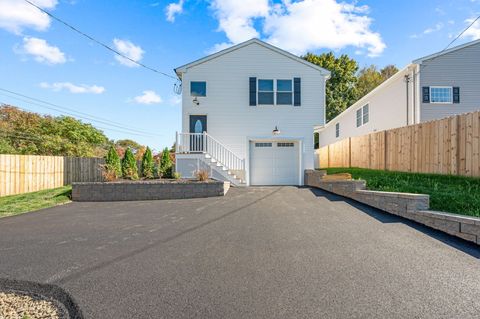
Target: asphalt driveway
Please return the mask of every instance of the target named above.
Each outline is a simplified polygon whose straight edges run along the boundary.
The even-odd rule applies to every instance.
[[[263,188],[234,188],[223,198],[159,201],[101,203],[73,203],[33,213],[0,219],[0,277],[44,282],[58,285],[69,291],[79,304],[87,318],[383,318],[478,318],[480,313],[480,252],[478,247],[399,218],[318,190],[292,187],[267,187]]]

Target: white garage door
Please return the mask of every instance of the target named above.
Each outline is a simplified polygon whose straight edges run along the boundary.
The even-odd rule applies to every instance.
[[[267,142],[250,142],[250,185],[299,185],[299,142],[288,142],[283,141],[279,142],[275,141]]]

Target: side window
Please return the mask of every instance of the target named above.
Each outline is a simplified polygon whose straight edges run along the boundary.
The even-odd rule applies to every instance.
[[[356,126],[359,127],[362,125],[362,110],[361,108],[356,111]]]
[[[191,81],[190,84],[190,90],[191,96],[201,97],[205,97],[206,95],[206,82],[204,81]]]
[[[362,107],[356,110],[356,126],[359,127],[369,122],[369,104],[367,104]]]
[[[368,104],[363,107],[363,125],[369,122],[369,106]]]
[[[437,87],[434,86],[430,87],[430,103],[449,104],[453,103],[453,88],[451,87]]]
[[[261,105],[274,105],[274,87],[273,80],[262,79],[258,79],[258,104]]]
[[[276,95],[277,101],[276,105],[292,105],[292,101],[293,99],[292,97],[293,93],[292,88],[292,80],[277,80],[277,91]]]
[[[340,123],[336,123],[335,130],[335,134],[336,138],[338,138],[340,134]]]

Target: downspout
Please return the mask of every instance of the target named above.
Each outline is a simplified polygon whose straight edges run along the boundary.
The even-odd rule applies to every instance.
[[[406,124],[408,127],[409,123],[409,91],[410,75],[408,74],[404,76],[406,84]]]

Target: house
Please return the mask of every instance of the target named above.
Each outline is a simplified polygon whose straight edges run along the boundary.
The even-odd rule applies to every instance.
[[[182,133],[177,133],[176,170],[184,177],[193,177],[198,170],[208,170],[213,178],[229,181],[235,185],[303,185],[303,171],[314,167],[314,148],[313,133],[314,127],[325,124],[325,84],[330,75],[329,71],[306,61],[290,53],[257,39],[252,39],[245,42],[174,69],[182,84]]]
[[[477,40],[415,60],[344,111],[325,125],[315,128],[318,134],[319,148],[346,138],[364,135],[370,133],[443,118],[454,115],[480,110],[480,40]]]

